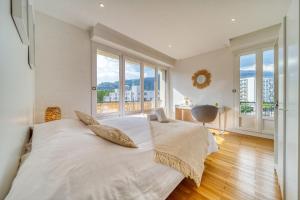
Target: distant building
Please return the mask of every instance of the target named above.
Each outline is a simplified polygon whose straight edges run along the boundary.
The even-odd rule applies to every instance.
[[[264,78],[263,81],[263,101],[266,102],[274,102],[274,79],[272,78]]]
[[[109,95],[108,96],[104,96],[103,98],[103,102],[115,102],[119,101],[119,89],[114,89],[114,90],[113,92],[109,92]]]
[[[255,99],[256,94],[255,79],[254,77],[249,77],[251,78],[241,78],[240,81],[240,101],[243,102],[253,102],[257,101]]]
[[[254,77],[251,77],[247,78],[241,78],[240,81],[240,101],[243,102],[254,102],[256,101],[255,97],[256,95],[256,91],[255,78]],[[263,81],[263,102],[273,102],[274,100],[274,79],[272,78],[264,78]]]
[[[131,102],[129,101],[135,102],[140,101],[141,94],[140,91],[140,87],[141,86],[135,85],[131,87],[131,90],[129,86],[125,86],[125,94],[124,92],[125,97],[125,101]],[[115,89],[112,93],[111,91],[108,96],[104,96],[103,99],[104,102],[110,102],[119,101],[120,97],[119,96],[119,89]]]
[[[141,100],[141,89],[139,85],[133,85],[130,89],[130,87],[126,85],[124,94],[125,96],[125,101],[130,102],[137,102]],[[119,101],[120,97],[119,96],[119,89],[115,89],[114,91],[109,93],[108,95],[103,97],[103,101],[106,102],[112,102]],[[155,98],[155,91],[153,90],[144,90],[144,101],[153,101]],[[158,93],[159,95],[159,90]]]
[[[155,94],[154,90],[150,90],[152,91],[144,91],[144,101],[151,101],[155,98]]]
[[[248,80],[246,79],[240,79],[240,101],[247,101],[248,97]]]
[[[129,101],[130,103],[130,101],[135,102],[140,101],[140,95],[141,97],[140,90],[140,86],[136,85],[135,85],[131,87],[131,90],[125,90],[125,101]]]
[[[112,102],[119,101],[119,89],[114,89],[114,92],[110,92],[109,95],[110,101],[108,102]]]

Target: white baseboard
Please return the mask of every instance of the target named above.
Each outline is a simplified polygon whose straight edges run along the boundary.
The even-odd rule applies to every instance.
[[[266,134],[255,132],[254,132],[243,130],[232,128],[228,128],[224,130],[224,131],[236,133],[246,135],[258,137],[269,139],[274,139],[274,135]],[[219,130],[219,129],[214,126],[205,126],[208,128]]]
[[[257,132],[250,131],[244,130],[233,128],[227,128],[223,131],[225,131],[241,134],[252,136],[264,138],[270,139],[274,139],[274,135],[270,134],[259,133]],[[213,129],[220,130],[219,127],[216,123],[206,123],[205,126],[207,128]],[[195,123],[199,123],[201,122],[197,122]]]
[[[233,128],[229,128],[225,130],[227,131],[237,133],[247,135],[258,137],[270,139],[274,139],[274,135],[266,134],[255,132],[243,130]]]

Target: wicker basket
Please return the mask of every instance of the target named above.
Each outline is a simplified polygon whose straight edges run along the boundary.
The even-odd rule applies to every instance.
[[[61,109],[58,107],[49,107],[46,109],[45,116],[45,122],[47,122],[55,120],[60,120],[61,118]]]

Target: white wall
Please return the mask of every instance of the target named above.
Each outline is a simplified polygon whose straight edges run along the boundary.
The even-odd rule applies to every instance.
[[[91,113],[91,45],[88,32],[74,26],[40,13],[36,15],[37,22],[36,33],[36,61],[37,65],[36,70],[36,122],[44,122],[44,112],[46,107],[56,105],[62,108],[62,117],[67,118],[74,117],[74,110],[80,110],[84,112]]]
[[[16,173],[20,157],[25,139],[30,126],[32,125],[33,119],[34,89],[34,72],[29,68],[28,61],[28,46],[23,45],[20,39],[16,28],[10,14],[11,10],[10,0],[1,0],[0,3],[0,56],[0,199],[3,199],[10,187],[10,185]]]
[[[259,46],[266,43],[275,43],[278,37],[279,30],[281,26],[281,24],[276,24],[250,33],[235,37],[230,39],[230,48],[234,51],[242,50],[253,47],[254,46]]]
[[[234,59],[230,49],[228,48],[224,48],[212,52],[177,61],[176,65],[171,71],[171,97],[173,97],[173,102],[171,103],[174,116],[174,105],[182,103],[185,96],[190,98],[193,104],[215,104],[216,102],[220,105],[228,106],[228,111],[226,113],[226,129],[233,128],[233,121],[234,97],[232,91],[234,84],[233,77]],[[198,89],[193,87],[191,78],[194,72],[195,72],[201,69],[207,69],[211,74],[211,84],[206,88],[202,89]],[[207,126],[215,127],[219,127],[215,123]]]

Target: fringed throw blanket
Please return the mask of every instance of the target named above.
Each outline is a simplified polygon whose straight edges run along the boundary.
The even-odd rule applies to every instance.
[[[186,177],[193,179],[197,186],[200,186],[201,179],[204,168],[204,162],[207,155],[208,144],[208,130],[205,128],[196,124],[180,121],[174,121],[174,120],[169,123],[160,123],[156,121],[150,121],[151,133],[153,138],[155,150],[155,161],[173,168],[179,171]]]

